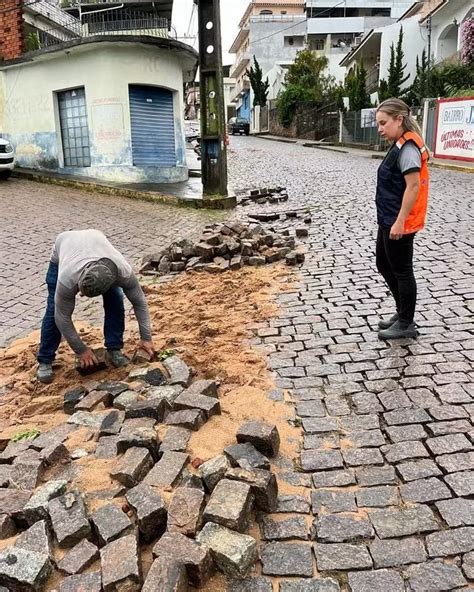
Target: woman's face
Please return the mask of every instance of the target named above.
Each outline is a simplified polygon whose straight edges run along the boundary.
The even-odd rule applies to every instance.
[[[392,116],[383,111],[378,111],[376,114],[376,119],[377,123],[378,131],[381,136],[389,141],[395,141],[399,139],[403,132],[403,115]]]

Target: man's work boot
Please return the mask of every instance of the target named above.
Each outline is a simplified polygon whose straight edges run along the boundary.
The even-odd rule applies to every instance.
[[[378,328],[382,330],[387,329],[393,325],[399,318],[398,313],[395,313],[391,318],[387,319],[381,319],[378,324]]]
[[[52,364],[43,363],[39,363],[36,374],[38,381],[44,384],[48,384],[52,383],[53,379],[53,371]]]
[[[378,338],[386,340],[391,339],[412,338],[416,338],[418,334],[416,327],[414,323],[408,324],[404,323],[398,320],[388,328],[384,330],[380,330],[378,333]]]
[[[116,368],[124,367],[129,364],[129,359],[123,354],[121,350],[107,350],[106,355],[106,361]]]

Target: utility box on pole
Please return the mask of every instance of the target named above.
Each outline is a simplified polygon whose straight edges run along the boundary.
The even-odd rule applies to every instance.
[[[225,112],[223,82],[222,53],[220,11],[220,0],[193,0],[198,7],[199,60],[200,74],[201,130],[201,157],[203,192],[206,196],[218,195],[227,197],[227,153],[225,141]]]

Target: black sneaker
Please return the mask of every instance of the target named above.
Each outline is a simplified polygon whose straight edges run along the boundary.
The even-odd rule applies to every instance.
[[[387,319],[381,319],[378,324],[378,328],[382,330],[387,329],[393,325],[399,318],[399,317],[398,313],[395,313],[391,318]]]
[[[38,381],[44,384],[48,384],[52,383],[53,379],[53,371],[52,364],[39,363],[36,374]]]
[[[123,354],[121,350],[107,350],[105,358],[106,358],[106,361],[116,368],[124,367],[129,364],[129,359]]]
[[[384,330],[380,330],[378,333],[378,337],[385,340],[392,339],[412,338],[416,338],[418,334],[416,327],[414,323],[407,325],[403,323],[399,320],[398,320],[388,328]]]

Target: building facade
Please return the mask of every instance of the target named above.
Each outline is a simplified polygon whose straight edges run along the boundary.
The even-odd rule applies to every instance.
[[[7,54],[0,63],[0,131],[15,145],[17,166],[85,176],[117,182],[179,182],[188,178],[184,133],[184,84],[194,79],[197,65],[197,54],[192,48],[169,37],[167,27],[155,30],[154,36],[145,31],[97,30],[93,33],[82,23],[78,34],[67,40],[62,37],[72,33],[56,22],[59,33],[53,28],[38,29],[42,47],[16,55]]]

